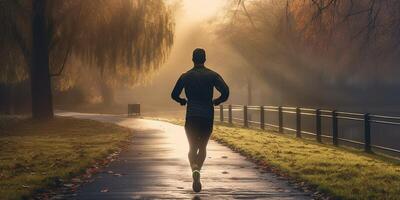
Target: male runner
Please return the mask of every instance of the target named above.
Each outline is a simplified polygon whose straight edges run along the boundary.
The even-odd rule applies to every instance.
[[[227,100],[229,95],[229,89],[228,87],[220,75],[204,66],[206,59],[205,49],[198,48],[193,51],[192,61],[194,62],[194,67],[180,76],[172,92],[171,97],[183,106],[187,104],[185,128],[190,147],[188,155],[189,160],[192,171],[193,181],[192,189],[196,192],[200,192],[202,187],[200,180],[200,171],[206,156],[206,147],[213,128],[214,109],[212,105],[218,105]],[[221,93],[220,97],[213,100],[213,91],[214,87]],[[179,96],[184,88],[187,100]]]

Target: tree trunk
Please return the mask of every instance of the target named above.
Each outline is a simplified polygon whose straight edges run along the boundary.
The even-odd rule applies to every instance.
[[[32,117],[36,119],[48,119],[53,117],[53,111],[50,76],[49,69],[49,62],[48,37],[46,13],[46,0],[32,0],[33,4],[32,34],[32,54],[30,71],[31,85],[32,107]]]

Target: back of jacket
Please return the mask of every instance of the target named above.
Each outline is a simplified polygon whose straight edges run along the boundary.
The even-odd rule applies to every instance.
[[[201,117],[211,119],[213,119],[214,114],[213,103],[213,92],[214,86],[221,94],[221,96],[215,100],[220,103],[226,101],[229,95],[229,89],[225,82],[219,74],[203,66],[196,66],[182,75],[177,82],[171,96],[175,100],[179,102],[182,100],[179,96],[182,90],[185,89],[185,93],[188,100],[187,104],[187,108],[186,117]]]

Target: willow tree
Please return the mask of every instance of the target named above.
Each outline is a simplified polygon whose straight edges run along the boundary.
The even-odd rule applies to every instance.
[[[112,17],[108,18],[105,27],[103,24],[104,19],[94,19],[86,27],[88,32],[92,33],[81,38],[78,55],[80,55],[81,60],[87,61],[87,65],[99,68],[99,83],[104,103],[111,103],[113,100],[111,88],[123,86],[130,86],[144,79],[146,75],[150,74],[159,67],[161,63],[165,60],[166,56],[173,39],[172,31],[173,25],[170,18],[170,14],[161,1],[138,1],[136,2],[122,1],[120,5],[113,5],[120,11],[112,13]],[[120,40],[115,40],[115,37],[120,37],[127,38],[128,41]],[[88,51],[93,51],[95,54],[87,54]],[[135,11],[133,13],[131,7],[135,7]],[[136,75],[141,73],[141,77]]]
[[[66,66],[67,60],[72,57],[80,60],[84,63],[95,66],[103,75],[106,70],[109,76],[117,72],[117,66],[126,70],[138,76],[143,75],[157,68],[164,60],[173,41],[173,24],[171,12],[166,6],[162,0],[93,0],[89,1],[67,0],[54,0],[50,1],[44,0],[0,0],[0,25],[4,31],[0,32],[0,37],[2,62],[6,63],[1,70],[13,74],[19,74],[22,78],[25,74],[30,78],[32,101],[32,114],[34,118],[51,118],[53,114],[51,87],[51,77],[60,75]]]

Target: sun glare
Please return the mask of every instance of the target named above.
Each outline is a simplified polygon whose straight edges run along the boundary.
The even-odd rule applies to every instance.
[[[226,4],[227,0],[183,0],[183,4],[185,13],[185,15],[193,20],[206,20],[218,14],[218,11],[222,9],[222,7]]]

